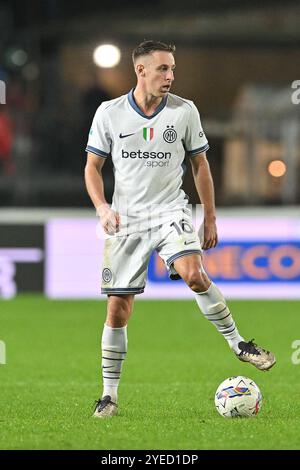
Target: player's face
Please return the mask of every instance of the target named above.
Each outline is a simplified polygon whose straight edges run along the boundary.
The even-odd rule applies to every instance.
[[[174,77],[175,62],[173,54],[168,52],[162,51],[156,51],[151,54],[147,56],[147,61],[145,64],[144,75],[147,91],[154,96],[158,97],[162,97],[166,95],[170,90]]]

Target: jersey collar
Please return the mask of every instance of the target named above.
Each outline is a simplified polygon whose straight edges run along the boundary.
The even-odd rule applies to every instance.
[[[129,103],[131,106],[138,114],[147,119],[151,119],[156,116],[159,112],[161,112],[166,105],[168,96],[165,96],[162,100],[158,107],[156,109],[154,113],[150,116],[144,114],[138,106],[135,101],[133,93],[134,93],[134,88],[132,88],[128,94],[128,99]]]

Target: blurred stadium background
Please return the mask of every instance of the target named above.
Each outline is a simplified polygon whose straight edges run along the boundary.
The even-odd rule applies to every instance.
[[[5,363],[5,344],[9,367],[1,368],[3,402],[1,421],[9,423],[1,431],[0,448],[148,448],[251,448],[299,448],[299,438],[291,431],[298,428],[296,399],[288,384],[295,384],[295,370],[290,358],[297,328],[299,303],[287,299],[300,299],[300,54],[299,1],[253,0],[154,0],[148,3],[130,0],[72,2],[56,0],[1,0],[0,5],[0,292],[1,303],[0,363]],[[256,302],[230,301],[239,323],[249,335],[253,326],[262,343],[276,352],[279,362],[270,375],[259,375],[251,368],[251,375],[267,394],[265,415],[270,421],[260,421],[255,429],[238,424],[230,429],[214,417],[212,398],[217,385],[228,375],[248,373],[247,365],[242,369],[213,331],[202,321],[192,302],[185,302],[189,320],[182,317],[183,302],[140,302],[131,321],[132,354],[124,375],[124,419],[101,433],[97,424],[82,423],[91,413],[83,408],[98,391],[98,339],[105,313],[104,297],[99,294],[102,241],[96,237],[97,220],[84,186],[85,147],[93,115],[102,101],[128,92],[136,84],[131,62],[131,50],[144,39],[156,39],[176,44],[176,74],[172,92],[194,101],[199,109],[210,146],[208,156],[215,184],[220,244],[217,248],[205,254],[205,265],[208,272],[229,299],[260,299]],[[171,283],[159,258],[153,255],[149,268],[149,281],[143,299],[193,299],[191,294],[181,281]],[[120,51],[120,60],[113,66],[95,64],[94,55],[97,46],[112,44]],[[104,169],[106,197],[111,202],[114,183],[111,163],[107,160]],[[192,203],[198,203],[190,168],[188,164],[184,187]],[[161,378],[156,375],[150,353],[154,337]],[[208,349],[214,347],[210,360],[219,354],[213,368],[198,346],[198,341]],[[175,415],[168,415],[175,400],[181,413],[175,433]],[[171,373],[170,350],[177,359],[178,373],[175,378]],[[211,436],[199,428],[203,418],[212,425]],[[26,414],[11,418],[20,399]],[[162,431],[157,430],[160,406],[164,406]],[[186,405],[186,383],[196,391]],[[170,315],[175,319],[176,328],[166,336]],[[52,299],[98,299],[97,302],[59,301]],[[79,415],[73,407],[74,399],[80,404]],[[265,302],[261,299],[286,299],[282,302]],[[162,390],[168,395],[169,403],[163,402]],[[203,402],[207,408],[206,414],[199,411]],[[136,402],[136,382],[141,395]],[[192,425],[189,419],[191,410],[195,413]]]
[[[0,3],[0,75],[2,94],[0,109],[0,221],[1,271],[0,296],[8,298],[22,291],[48,291],[47,279],[55,277],[60,284],[75,270],[73,265],[66,271],[67,261],[82,254],[90,271],[94,269],[96,277],[90,275],[85,289],[81,289],[82,297],[97,296],[100,252],[94,265],[86,255],[73,239],[73,250],[65,236],[65,246],[57,246],[62,241],[58,226],[51,225],[54,218],[64,223],[65,218],[87,217],[96,220],[84,186],[85,144],[94,113],[101,102],[127,92],[135,83],[130,54],[135,45],[146,37],[175,43],[177,47],[177,71],[172,92],[193,100],[199,108],[211,148],[208,154],[215,183],[221,244],[219,250],[207,255],[208,271],[219,282],[245,284],[257,281],[277,285],[281,281],[287,284],[291,294],[300,296],[299,206],[300,198],[300,107],[296,81],[299,77],[300,47],[300,31],[298,25],[300,7],[298,1],[252,1],[218,0],[214,2],[188,0],[184,2],[164,0],[144,4],[137,1],[96,1],[88,0],[75,6],[67,1],[52,0],[19,2],[11,0]],[[94,60],[94,50],[102,44],[112,44],[120,50],[120,60],[113,66],[98,66]],[[87,222],[82,225],[73,221],[75,225],[61,228],[62,232],[76,234],[82,248],[95,232]],[[163,268],[157,259],[150,270],[150,280],[169,289]],[[104,168],[107,200],[111,201],[114,183],[111,163],[107,161]],[[191,203],[198,203],[189,164],[184,184]],[[55,250],[66,254],[62,264],[51,271],[50,264]],[[239,292],[228,288],[225,293],[230,296]],[[101,244],[94,243],[93,249],[101,249]],[[34,251],[17,251],[24,247]],[[65,295],[73,294],[66,289]],[[59,294],[65,296],[61,287]]]

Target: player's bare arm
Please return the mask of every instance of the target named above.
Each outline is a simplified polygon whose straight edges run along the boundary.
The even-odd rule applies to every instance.
[[[88,193],[93,203],[100,218],[101,224],[106,234],[112,234],[118,231],[120,222],[119,214],[111,209],[105,199],[102,172],[102,168],[106,160],[89,152],[87,156],[87,162],[85,168],[85,181]]]
[[[203,249],[206,250],[213,248],[217,245],[218,241],[216,222],[215,208],[214,187],[209,165],[205,153],[201,153],[191,158],[191,163],[195,184],[200,200],[204,207],[204,234]]]

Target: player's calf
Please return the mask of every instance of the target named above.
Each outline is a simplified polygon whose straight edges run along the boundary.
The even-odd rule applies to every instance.
[[[228,342],[229,346],[236,354],[240,352],[238,348],[238,344],[245,339],[240,335],[234,320],[222,294],[214,283],[211,283],[208,289],[203,292],[195,292],[195,298],[197,303],[205,317],[215,326],[218,331],[224,338]]]

